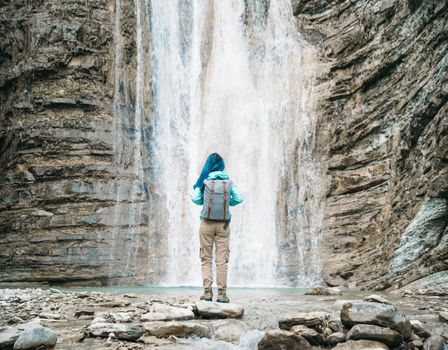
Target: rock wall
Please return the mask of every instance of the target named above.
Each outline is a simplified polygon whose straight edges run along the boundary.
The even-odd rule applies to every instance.
[[[332,284],[357,284],[362,287],[380,289],[401,286],[422,278],[429,283],[448,283],[448,104],[448,3],[444,1],[395,0],[359,1],[293,0],[293,5],[299,28],[311,42],[318,46],[324,70],[320,79],[321,88],[320,117],[316,156],[326,164],[328,189],[325,206],[324,255],[325,280]]]
[[[127,150],[135,133],[134,116],[136,55],[134,4],[128,1],[92,0],[88,2],[37,0],[0,1],[0,105],[0,274],[0,281],[8,283],[23,281],[59,283],[111,283],[151,279],[151,270],[137,267],[155,260],[146,249],[150,246],[163,255],[163,245],[154,234],[148,236],[148,222],[154,222],[158,212],[141,210],[147,204],[148,189],[136,179]],[[299,30],[319,49],[323,72],[318,81],[320,89],[318,144],[316,155],[327,170],[326,215],[322,254],[326,280],[332,284],[354,284],[366,288],[384,289],[409,284],[446,283],[448,262],[448,118],[448,53],[448,5],[447,1],[395,0],[368,1],[292,0]],[[132,191],[134,200],[131,204],[127,199]],[[151,103],[147,90],[145,104]],[[113,32],[119,20],[119,32]]]
[[[129,78],[134,70],[132,58],[135,54],[133,6],[124,2],[120,14],[128,19],[116,36],[121,42],[124,76],[118,81],[120,97],[114,93],[114,2],[108,0],[74,1],[23,1],[0,1],[1,24],[0,59],[0,242],[0,281],[10,283],[16,281],[45,281],[57,283],[83,282],[100,283],[137,274],[132,268],[125,271],[118,268],[122,259],[118,252],[128,253],[131,240],[143,239],[140,234],[145,223],[143,218],[137,222],[130,222],[126,214],[118,215],[115,210],[119,191],[124,192],[132,188],[135,175],[126,172],[127,164],[125,159],[117,159],[117,139],[122,138],[127,115],[120,119],[114,114],[113,101],[125,98],[132,103],[133,93]],[[134,236],[125,236],[121,228],[136,227]],[[147,254],[143,251],[131,251],[135,259]],[[136,193],[143,203],[146,194],[143,188]],[[124,214],[129,203],[121,199]],[[121,249],[113,251],[118,245]]]

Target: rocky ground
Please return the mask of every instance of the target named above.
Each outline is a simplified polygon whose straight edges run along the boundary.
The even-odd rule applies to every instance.
[[[236,289],[229,292],[233,302],[229,305],[198,301],[200,290],[189,288],[141,289],[114,290],[0,289],[0,349],[34,349],[41,345],[58,349],[150,349],[156,347],[163,349],[315,349],[323,348],[350,349],[410,349],[443,350],[448,332],[448,296],[423,296],[407,293],[369,296],[365,293],[345,291],[341,294],[336,288],[314,288],[305,295],[303,290],[291,289]]]

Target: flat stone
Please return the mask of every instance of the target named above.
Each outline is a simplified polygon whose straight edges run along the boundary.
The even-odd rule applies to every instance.
[[[423,349],[426,350],[444,350],[446,342],[446,340],[443,336],[439,335],[432,335],[424,342]]]
[[[88,326],[87,330],[90,335],[103,338],[108,338],[109,334],[113,332],[117,339],[131,341],[135,341],[139,338],[144,334],[144,328],[140,325],[129,323],[103,323],[99,322],[97,323],[93,323]]]
[[[257,345],[257,350],[277,350],[275,349],[284,350],[307,350],[312,348],[309,342],[302,337],[292,332],[287,331],[283,330],[271,330],[266,332]]]
[[[17,340],[21,333],[18,329],[14,327],[7,326],[5,327],[1,327],[0,330],[0,349],[12,349],[15,342]]]
[[[148,322],[143,324],[144,330],[145,328],[147,334],[161,338],[166,338],[172,336],[183,338],[192,336],[203,337],[211,337],[211,332],[210,328],[204,325],[198,323],[190,322],[168,321],[170,322]]]
[[[57,313],[45,312],[43,312],[39,314],[39,317],[45,319],[60,319],[61,317],[61,315]]]
[[[389,348],[384,344],[380,342],[369,340],[350,340],[348,341],[343,343],[339,343],[332,349],[337,350],[388,350]]]
[[[132,315],[126,312],[95,312],[95,319],[91,322],[94,323],[102,322],[111,323],[128,323],[132,322]]]
[[[417,320],[410,320],[412,331],[418,336],[425,339],[431,336],[431,332],[427,329],[421,321]]]
[[[57,341],[57,337],[55,333],[49,329],[40,325],[35,324],[35,325],[26,328],[20,335],[14,344],[14,350],[22,350],[39,348],[42,349],[50,348],[54,347]]]
[[[153,321],[159,321],[180,320],[187,320],[195,318],[194,312],[190,310],[185,308],[175,307],[169,305],[157,303],[152,305],[149,313],[143,314],[140,319],[142,322]]]
[[[244,309],[241,305],[232,303],[221,303],[205,301],[199,301],[195,303],[197,313],[203,318],[241,318],[244,314]]]
[[[279,321],[279,328],[284,330],[288,330],[292,327],[296,325],[301,325],[309,327],[318,330],[323,330],[324,326],[330,319],[330,315],[326,312],[310,312],[306,313],[298,313],[289,315],[282,317]]]
[[[303,325],[297,325],[292,327],[291,327],[290,331],[305,338],[311,345],[318,345],[323,343],[322,335],[315,330],[311,328],[307,327]]]
[[[339,288],[333,287],[315,286],[308,290],[305,294],[308,295],[338,295],[342,294]]]
[[[390,347],[396,346],[400,344],[403,338],[398,332],[386,327],[382,327],[374,325],[362,324],[357,325],[353,326],[347,335],[347,340],[363,340],[361,339],[369,340],[378,341],[383,343]]]
[[[364,301],[372,302],[376,302],[385,304],[389,304],[392,305],[392,303],[383,297],[376,294],[372,294],[363,298]]]
[[[448,312],[442,311],[443,312],[439,312],[439,320],[444,322],[448,322]]]
[[[409,321],[399,309],[392,305],[385,304],[374,302],[356,301],[352,301],[344,304],[340,314],[342,323],[349,328],[357,324],[370,324],[384,327],[388,327],[399,332],[401,334],[407,338],[411,332],[411,325]]]

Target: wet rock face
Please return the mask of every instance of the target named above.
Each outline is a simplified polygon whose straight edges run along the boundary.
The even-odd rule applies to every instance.
[[[292,0],[299,29],[304,33],[308,40],[321,48],[321,60],[325,68],[319,82],[322,87],[319,110],[320,116],[317,151],[328,166],[328,181],[324,238],[326,244],[323,255],[325,277],[332,286],[356,281],[359,286],[380,289],[407,284],[415,280],[426,278],[425,283],[434,285],[431,276],[446,269],[448,206],[448,169],[447,165],[448,143],[448,92],[446,84],[448,65],[446,26],[448,19],[448,4],[443,1],[411,1],[405,0],[344,2],[305,0]],[[447,275],[444,280],[445,288],[448,281]]]
[[[0,27],[0,173],[0,240],[2,244],[0,255],[0,282],[25,281],[41,281],[66,282],[87,280],[91,283],[106,283],[109,278],[124,277],[113,261],[109,261],[111,254],[121,259],[119,255],[110,253],[113,235],[123,237],[114,227],[124,225],[129,215],[113,215],[119,181],[123,192],[132,184],[132,176],[124,180],[122,166],[114,157],[116,137],[113,113],[114,83],[114,66],[113,43],[114,39],[113,2],[106,0],[94,0],[81,4],[77,1],[25,1],[19,0],[0,3],[0,15],[4,19]],[[127,24],[122,26],[122,41],[127,48],[128,55],[132,56],[133,25],[132,4],[123,4],[122,14],[127,16]],[[134,252],[137,259],[144,251]],[[145,197],[143,188],[137,196]],[[124,241],[117,244],[122,247],[127,246]]]

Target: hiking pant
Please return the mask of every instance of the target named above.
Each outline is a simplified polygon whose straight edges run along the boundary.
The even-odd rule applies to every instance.
[[[212,257],[213,245],[215,244],[216,247],[215,254],[217,281],[218,289],[227,289],[227,277],[229,254],[230,227],[224,228],[225,221],[215,221],[203,219],[200,225],[200,248],[201,270],[203,281],[203,287],[211,289],[213,281],[212,270]]]

